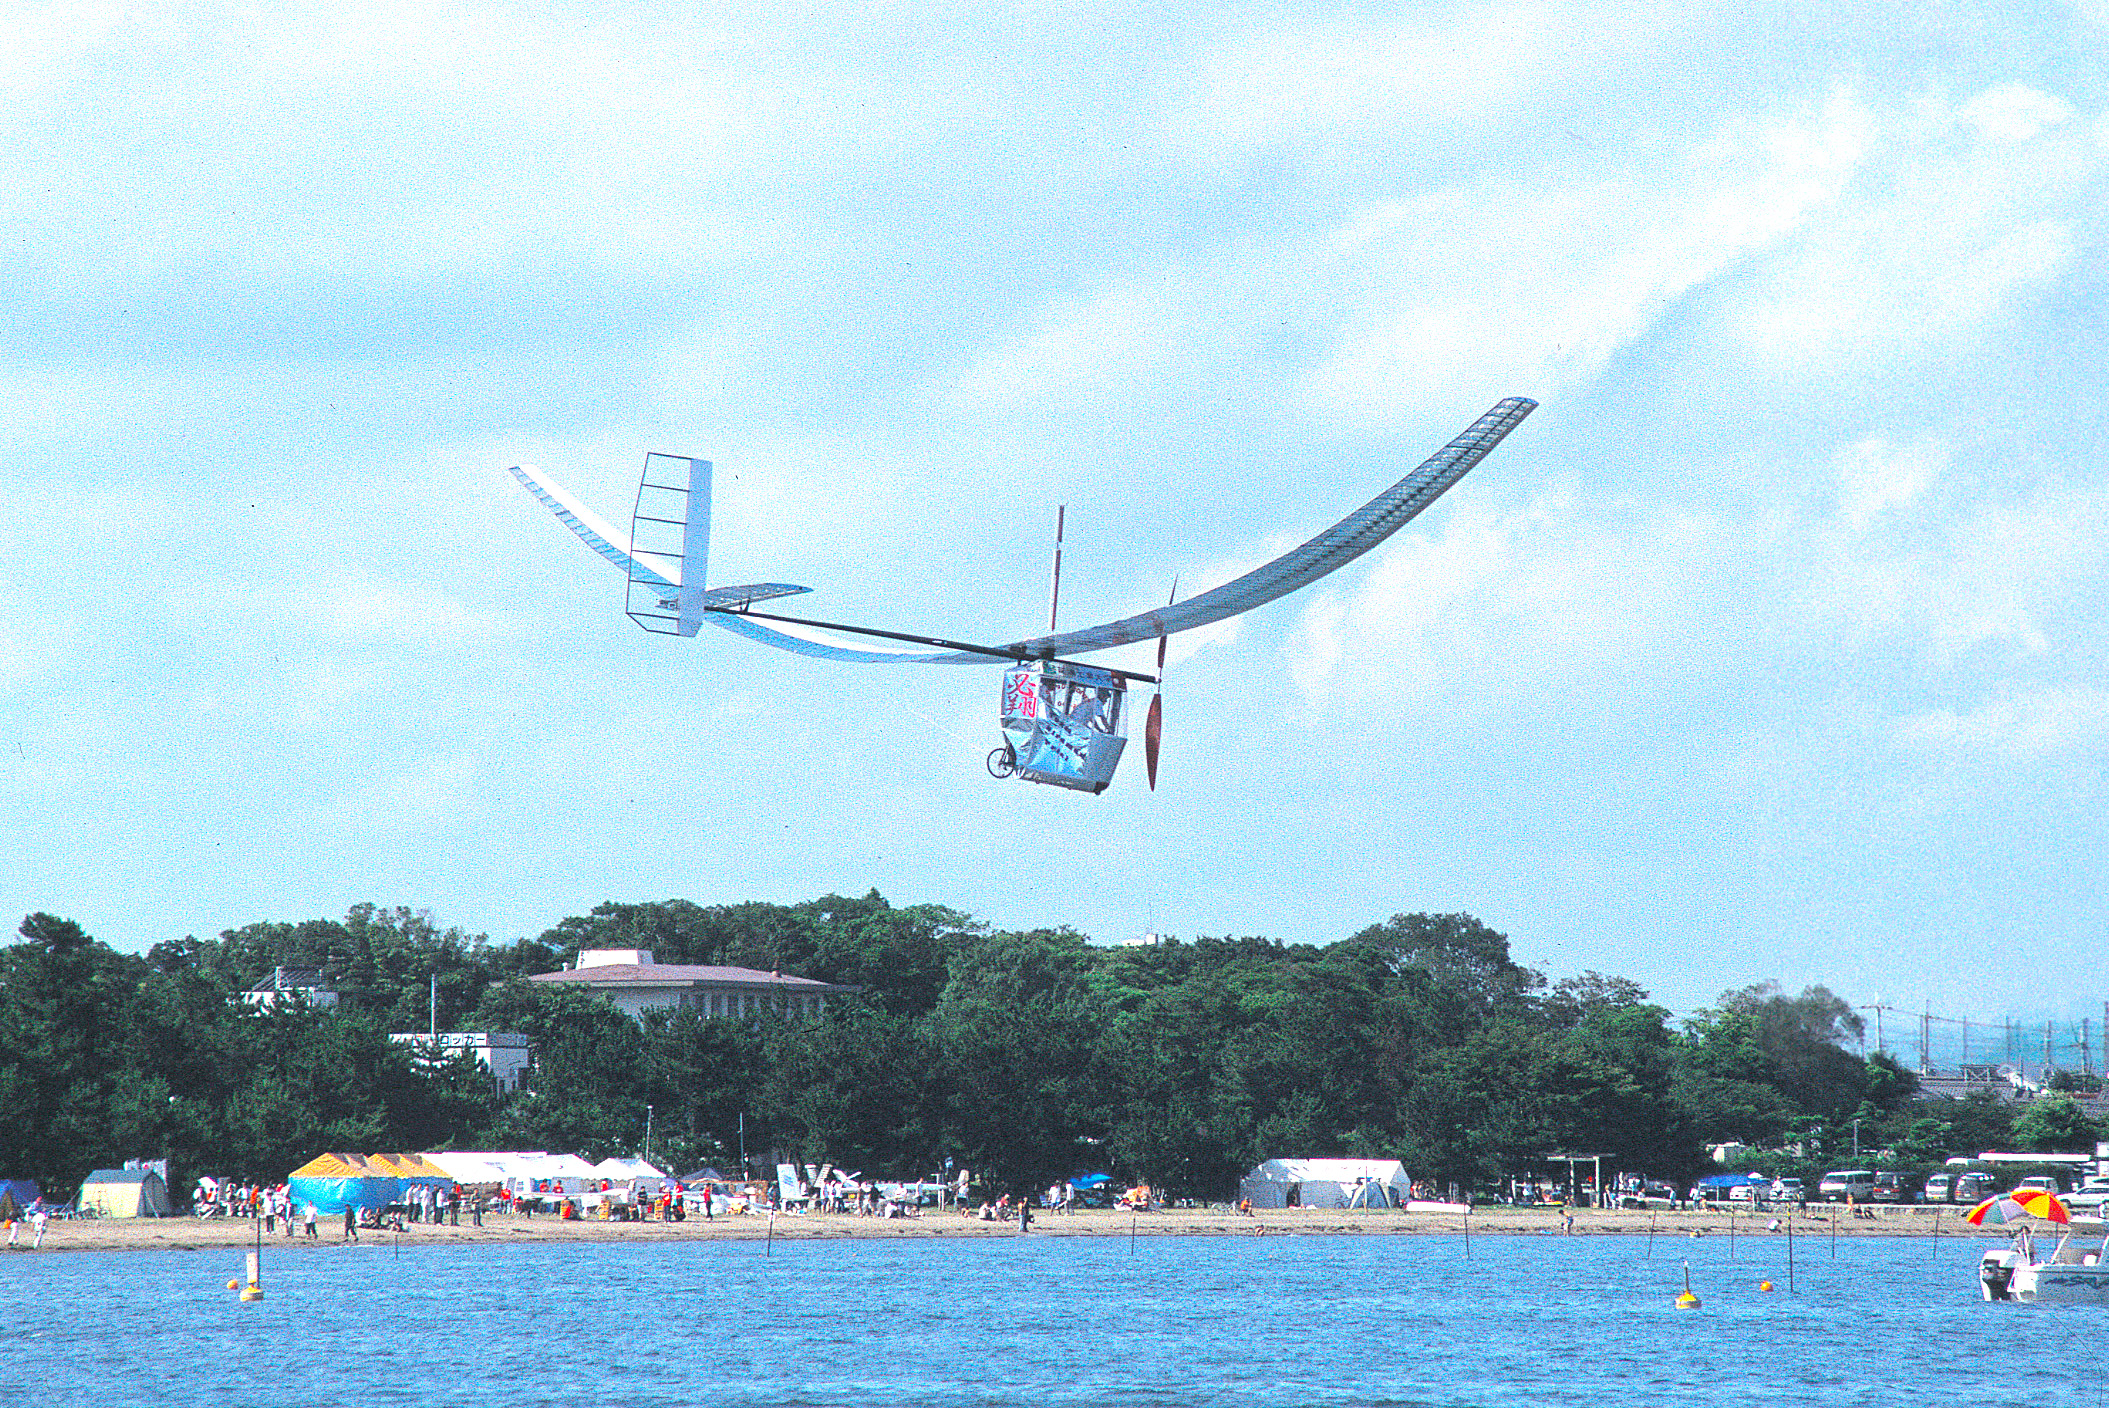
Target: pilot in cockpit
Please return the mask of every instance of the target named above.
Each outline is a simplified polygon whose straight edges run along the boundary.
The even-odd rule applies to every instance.
[[[1102,733],[1111,733],[1113,728],[1111,690],[1078,685],[1073,687],[1074,693],[1069,714],[1070,721]]]

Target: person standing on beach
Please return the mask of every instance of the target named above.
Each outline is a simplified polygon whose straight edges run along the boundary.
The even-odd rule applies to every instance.
[[[343,1230],[341,1241],[345,1243],[356,1243],[358,1239],[357,1235],[356,1212],[355,1208],[349,1204],[345,1207]]]
[[[305,1217],[305,1226],[306,1236],[310,1239],[315,1239],[317,1235],[317,1207],[313,1201],[309,1201],[306,1206]]]
[[[37,1204],[32,1218],[34,1229],[33,1250],[41,1248],[49,1220],[49,1211],[41,1205],[41,1201]]]

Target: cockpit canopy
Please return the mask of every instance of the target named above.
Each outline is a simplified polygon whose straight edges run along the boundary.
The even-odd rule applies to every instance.
[[[1119,674],[1066,660],[1023,662],[1004,671],[1000,722],[1018,774],[1027,780],[1094,792],[1103,791],[1113,776],[1126,741],[1125,686]]]

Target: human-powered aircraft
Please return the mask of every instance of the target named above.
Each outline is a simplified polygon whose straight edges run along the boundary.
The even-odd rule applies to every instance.
[[[1536,407],[1534,400],[1507,397],[1397,483],[1313,539],[1232,581],[1182,601],[1099,626],[1055,634],[1052,606],[1048,634],[1006,644],[988,645],[755,610],[758,603],[811,591],[808,587],[775,582],[706,588],[711,488],[710,461],[648,453],[629,535],[623,535],[531,465],[509,471],[587,545],[628,574],[627,613],[641,628],[659,633],[694,636],[705,622],[770,646],[822,659],[858,663],[958,664],[1006,661],[999,716],[1004,741],[988,755],[990,773],[1099,794],[1109,785],[1127,741],[1126,692],[1131,682],[1155,685],[1144,731],[1147,771],[1154,791],[1162,730],[1162,677],[1168,636],[1242,614],[1317,581],[1382,543],[1459,480]],[[1158,674],[1084,663],[1069,658],[1155,639]],[[785,630],[784,626],[849,634],[931,648],[925,651],[853,648]],[[1059,600],[1060,542],[1058,526],[1054,597]]]

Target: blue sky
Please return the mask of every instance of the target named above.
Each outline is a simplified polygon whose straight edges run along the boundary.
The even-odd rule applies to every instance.
[[[1334,940],[1400,910],[1471,911],[1556,976],[1589,968],[1632,976],[1679,1011],[1761,977],[1960,1016],[2101,1011],[2109,477],[2102,456],[2109,6],[1485,4],[1390,7],[708,7],[10,7],[0,51],[0,425],[6,439],[0,913],[61,912],[119,946],[398,902],[505,941],[607,900],[794,901],[837,890],[953,904],[998,925]],[[1313,590],[1173,645],[1163,785],[1151,795],[1136,757],[1102,799],[989,779],[996,672],[824,665],[711,634],[669,642],[624,620],[621,577],[578,547],[503,471],[530,461],[619,521],[648,449],[716,462],[713,579],[809,582],[812,612],[971,639],[1027,635],[1042,621],[1054,505],[1068,505],[1064,624],[1107,619],[1228,578],[1335,521],[1507,394],[1544,403],[1498,452],[1396,540]]]

